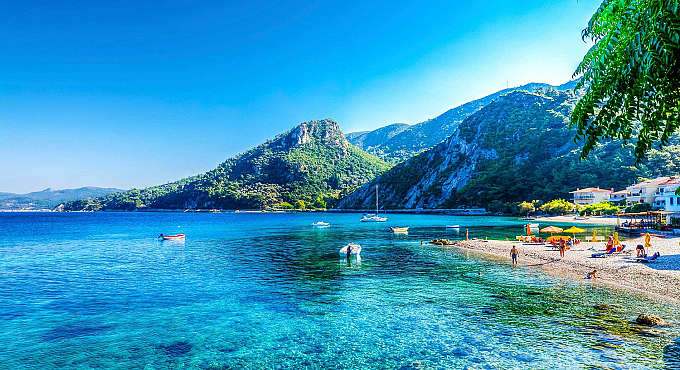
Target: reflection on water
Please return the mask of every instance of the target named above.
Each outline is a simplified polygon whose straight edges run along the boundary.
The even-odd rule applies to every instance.
[[[579,368],[624,369],[673,368],[678,365],[678,305],[599,285],[544,275],[538,271],[480,259],[473,254],[449,247],[421,245],[421,241],[444,237],[455,240],[455,232],[444,228],[448,224],[459,224],[474,237],[502,238],[522,233],[521,221],[494,217],[461,217],[390,215],[386,225],[359,223],[357,214],[323,215],[332,227],[321,229],[307,227],[318,218],[313,214],[54,214],[0,215],[0,304],[0,368],[249,368]],[[645,328],[633,322],[641,311],[659,315],[671,322],[667,328]],[[161,231],[178,227],[188,235],[185,243],[154,240]],[[361,257],[338,257],[338,250],[351,241],[362,245]],[[409,235],[394,235],[388,228],[395,225],[409,226]]]

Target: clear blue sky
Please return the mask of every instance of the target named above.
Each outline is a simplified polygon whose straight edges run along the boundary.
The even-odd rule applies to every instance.
[[[2,2],[0,10],[0,192],[29,192],[49,187],[68,188],[88,185],[127,188],[159,184],[207,171],[228,158],[307,120],[326,118],[338,120],[344,132],[372,129],[396,122],[416,123],[437,116],[450,108],[506,87],[532,82],[565,83],[588,48],[579,35],[600,1],[587,0],[465,1],[400,2],[396,1],[169,1],[49,1]]]

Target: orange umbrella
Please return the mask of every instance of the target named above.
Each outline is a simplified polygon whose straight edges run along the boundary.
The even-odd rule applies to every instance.
[[[526,226],[527,236],[533,235],[531,233],[531,231],[530,224],[526,224]]]
[[[564,231],[561,228],[553,226],[549,226],[539,231],[542,232],[547,232],[552,234],[554,233],[558,233]]]

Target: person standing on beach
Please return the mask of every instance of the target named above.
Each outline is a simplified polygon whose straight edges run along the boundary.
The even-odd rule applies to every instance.
[[[517,264],[518,250],[515,245],[513,245],[511,250],[510,253],[512,260],[513,266],[516,266]]]
[[[565,240],[561,238],[559,241],[559,250],[561,258],[564,258],[566,248],[566,244]]]

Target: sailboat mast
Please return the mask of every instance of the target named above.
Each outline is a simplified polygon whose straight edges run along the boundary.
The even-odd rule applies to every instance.
[[[378,209],[379,211],[378,202],[378,186],[376,183],[376,217],[378,214]]]

